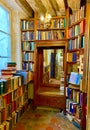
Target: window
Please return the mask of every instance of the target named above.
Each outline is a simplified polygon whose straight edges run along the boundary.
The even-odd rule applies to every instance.
[[[11,40],[10,35],[10,15],[8,11],[9,10],[7,10],[3,7],[0,5],[0,70],[6,68],[6,66],[7,62],[11,60],[10,56],[11,58],[11,41],[10,38]]]

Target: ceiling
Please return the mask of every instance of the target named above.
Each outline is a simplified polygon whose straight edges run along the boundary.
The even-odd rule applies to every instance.
[[[36,12],[37,12],[39,16],[43,14],[44,16],[46,12],[49,12],[52,16],[56,16],[65,15],[65,10],[67,7],[71,7],[69,8],[73,11],[78,11],[76,10],[80,9],[80,5],[81,5],[85,4],[87,0],[4,0],[6,1],[10,4],[12,4],[14,6],[16,3],[20,8],[21,6],[22,10],[26,12],[29,17],[33,17],[35,11]]]
[[[80,7],[80,1],[82,0],[14,0],[19,4],[20,4],[27,9],[29,8],[30,10],[30,7],[32,11],[33,9],[33,11],[38,13],[39,15],[39,16],[46,13],[47,12],[48,12],[53,16],[65,15],[65,8],[68,7],[69,7],[74,11],[78,10]]]

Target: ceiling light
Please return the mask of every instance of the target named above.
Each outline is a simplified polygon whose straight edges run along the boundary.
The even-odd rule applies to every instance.
[[[43,23],[44,27],[45,28],[49,28],[51,24],[51,14],[47,12],[46,13],[44,18],[43,14],[40,18]]]

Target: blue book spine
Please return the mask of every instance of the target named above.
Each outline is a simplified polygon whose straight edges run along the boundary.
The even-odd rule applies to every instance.
[[[81,74],[78,74],[76,78],[76,83],[74,84],[80,85],[80,81],[82,76]]]
[[[73,121],[73,125],[80,129],[80,126],[77,122]]]
[[[77,60],[77,54],[75,53],[73,53],[73,59],[72,57],[73,62],[76,62]]]

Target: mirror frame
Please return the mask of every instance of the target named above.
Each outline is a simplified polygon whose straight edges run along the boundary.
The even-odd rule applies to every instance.
[[[36,87],[41,88],[39,89],[43,88],[47,89],[48,87],[52,87],[56,88],[61,86],[57,84],[44,84],[43,81],[43,49],[64,49],[65,50],[64,53],[64,64],[63,62],[64,66],[64,73],[65,71],[64,78],[67,76],[65,76],[66,72],[66,57],[67,43],[66,41],[60,41],[56,42],[55,41],[51,42],[42,42],[36,43],[35,50],[35,57],[36,55],[35,60],[35,83]]]

